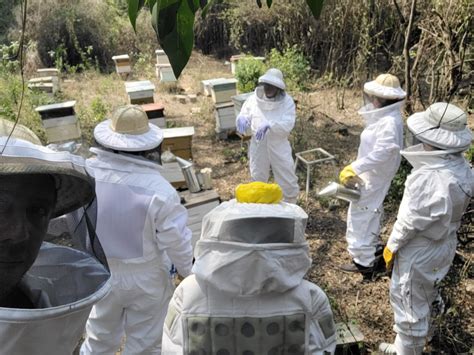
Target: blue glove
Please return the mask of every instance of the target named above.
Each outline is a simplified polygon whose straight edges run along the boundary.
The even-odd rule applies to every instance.
[[[243,115],[239,115],[237,119],[237,129],[239,133],[244,134],[246,130],[250,127],[250,121],[248,117]]]
[[[263,123],[258,129],[256,133],[256,140],[259,141],[263,140],[265,136],[266,133],[270,127],[271,126],[267,123]]]

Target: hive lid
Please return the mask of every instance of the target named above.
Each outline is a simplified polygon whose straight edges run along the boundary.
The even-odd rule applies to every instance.
[[[39,106],[35,108],[35,111],[40,112],[46,111],[53,110],[68,108],[74,107],[74,106],[77,102],[74,100],[71,101],[70,101],[54,104]]]

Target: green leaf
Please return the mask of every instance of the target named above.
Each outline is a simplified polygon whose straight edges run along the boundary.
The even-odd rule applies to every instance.
[[[135,32],[136,32],[136,20],[138,16],[138,14],[142,7],[144,6],[145,0],[127,0],[128,6],[128,13],[130,21]]]
[[[256,0],[256,2],[259,8],[262,8],[262,4],[261,0]]]
[[[158,0],[153,9],[152,14],[152,23],[157,35],[161,47],[167,55],[172,66],[174,74],[178,78],[188,61],[191,55],[194,43],[194,25],[195,13],[200,5],[199,0]]]
[[[309,6],[312,13],[315,18],[319,18],[319,17],[321,13],[324,1],[325,0],[306,0],[307,5]]]
[[[146,4],[152,13],[153,8],[155,5],[157,1],[158,0],[146,0]]]
[[[269,9],[272,5],[272,0],[267,0],[267,6]]]

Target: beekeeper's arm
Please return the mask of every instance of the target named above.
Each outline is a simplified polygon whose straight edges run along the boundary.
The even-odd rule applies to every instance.
[[[182,206],[178,195],[175,193],[169,196],[164,202],[154,198],[152,203],[158,207],[154,213],[155,217],[156,233],[157,242],[160,248],[165,251],[177,269],[179,274],[184,277],[188,276],[191,272],[192,264],[192,247],[191,242],[192,232],[186,227],[187,217],[187,210]]]
[[[336,346],[336,329],[329,301],[325,293],[317,286],[313,284],[310,284],[311,289],[310,290],[312,301],[312,318],[310,324],[309,354],[318,355],[334,354]]]
[[[439,188],[444,185],[443,178],[432,171],[410,176],[407,180],[403,197],[397,218],[387,244],[388,249],[394,254],[416,235],[420,234],[428,238],[435,240],[439,238],[441,234],[437,232],[438,228],[445,230],[447,224],[449,224],[451,219],[451,200],[444,193],[445,189]]]
[[[281,137],[285,138],[288,137],[295,125],[296,113],[295,105],[293,99],[287,95],[284,100],[280,108],[273,113],[274,117],[268,122],[270,126],[270,131],[272,135]]]
[[[393,120],[385,119],[387,120],[381,119],[384,121],[379,123],[376,134],[374,147],[371,153],[366,156],[351,163],[351,166],[357,176],[366,171],[380,169],[380,164],[396,158],[399,153],[401,148],[397,140],[397,128]]]
[[[165,355],[182,355],[184,351],[184,339],[182,321],[183,287],[184,283],[186,283],[186,278],[176,289],[171,300],[170,300],[163,330],[162,347],[162,353]]]

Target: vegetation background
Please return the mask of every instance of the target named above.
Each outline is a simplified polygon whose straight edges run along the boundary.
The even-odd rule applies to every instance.
[[[425,108],[435,101],[450,101],[473,113],[474,57],[472,35],[474,2],[467,0],[399,0],[387,1],[365,0],[326,0],[320,19],[315,20],[303,0],[275,0],[271,9],[256,7],[255,0],[225,0],[211,8],[204,19],[198,16],[195,28],[195,46],[199,52],[212,58],[196,54],[176,88],[159,88],[159,94],[166,100],[167,115],[174,126],[190,122],[180,120],[181,115],[171,97],[175,92],[190,91],[197,92],[199,80],[226,75],[221,63],[233,54],[243,53],[267,58],[266,64],[251,60],[238,68],[239,89],[243,92],[252,91],[259,75],[269,66],[279,66],[285,73],[291,94],[298,99],[298,121],[291,138],[294,151],[332,144],[341,166],[354,156],[361,126],[346,118],[356,110],[362,84],[382,72],[388,71],[398,76],[410,93],[406,113]],[[121,80],[114,73],[113,55],[127,53],[132,56],[136,78],[150,78],[154,76],[154,61],[157,42],[148,10],[141,12],[134,32],[128,18],[126,0],[28,0],[27,22],[24,30],[26,55],[24,68],[26,78],[33,77],[37,68],[54,66],[61,70],[66,88],[53,98],[41,93],[26,90],[23,102],[21,123],[26,124],[46,142],[39,117],[33,109],[38,105],[69,99],[78,99],[76,109],[86,141],[92,142],[91,132],[96,123],[104,119],[113,108],[127,100]],[[466,301],[474,295],[472,257],[472,219],[466,229],[456,266],[447,280],[446,294],[451,295],[447,313],[438,327],[436,352],[458,353],[470,351],[474,329],[472,318],[473,305]],[[20,75],[18,52],[22,28],[20,0],[1,0],[0,5],[0,116],[14,121],[20,104],[24,83]],[[359,294],[350,293],[360,286],[332,274],[324,275],[313,270],[309,277],[324,287],[332,297],[339,319],[358,318],[371,346],[391,333],[390,321],[382,316],[371,319],[358,308]],[[245,149],[238,142],[219,143],[214,140],[212,106],[202,99],[199,114],[192,122],[205,122],[206,131],[198,139],[205,139],[210,145],[196,141],[196,147],[209,155],[222,154],[223,161],[215,175],[219,192],[228,198],[238,172],[245,169]],[[332,212],[331,201],[317,201],[312,194],[303,204],[313,217],[308,230],[315,235],[311,249],[337,258],[336,253],[327,251],[335,234],[343,235],[342,211]],[[403,190],[403,184],[410,167],[404,163],[393,183],[387,202],[388,220],[393,222]],[[359,295],[377,299],[380,285],[363,289]],[[343,240],[336,250],[344,251]],[[467,155],[472,162],[474,149]],[[354,301],[355,307],[345,305]],[[219,179],[227,179],[226,186]],[[212,163],[202,158],[201,163]],[[380,301],[388,304],[386,297]],[[322,177],[316,174],[313,180]]]

